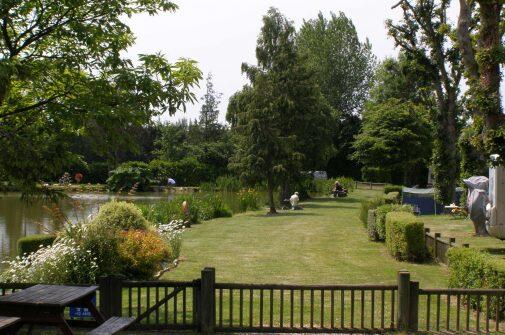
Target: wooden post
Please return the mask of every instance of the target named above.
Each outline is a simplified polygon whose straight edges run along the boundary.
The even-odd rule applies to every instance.
[[[116,276],[105,276],[100,278],[99,282],[100,302],[100,310],[103,315],[107,319],[113,316],[122,316],[122,277]]]
[[[201,328],[200,330],[201,324],[201,279],[195,279],[193,282],[194,286],[193,287],[193,322],[200,332],[201,332]]]
[[[205,335],[214,333],[215,323],[215,268],[205,268],[201,274],[201,292],[200,307],[201,305],[200,314],[200,323],[201,333]]]
[[[409,318],[410,314],[409,310],[410,304],[410,274],[407,270],[403,270],[398,272],[397,279],[398,285],[397,306],[397,330],[401,332],[407,332],[409,328]]]
[[[419,282],[410,281],[410,290],[409,295],[410,293],[409,302],[410,306],[409,307],[409,331],[413,332],[417,332],[418,330],[419,300]]]
[[[435,260],[438,260],[438,240],[441,236],[441,234],[439,233],[435,233],[434,236],[434,256]]]

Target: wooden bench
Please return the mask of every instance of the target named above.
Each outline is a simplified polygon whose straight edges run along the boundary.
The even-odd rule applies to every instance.
[[[15,334],[21,324],[20,323],[21,319],[17,317],[8,317],[0,316],[0,334]]]
[[[126,328],[134,322],[136,318],[130,317],[111,317],[99,326],[88,333],[88,335],[109,335],[114,334]]]

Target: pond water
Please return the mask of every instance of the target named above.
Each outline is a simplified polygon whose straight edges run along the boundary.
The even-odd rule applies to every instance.
[[[17,244],[17,240],[22,237],[30,235],[43,233],[52,232],[60,228],[55,225],[50,205],[46,206],[41,202],[26,203],[22,201],[19,193],[9,193],[5,194],[0,194],[0,260],[16,255]],[[128,196],[118,196],[114,194],[78,193],[80,194],[70,194],[70,199],[64,199],[59,202],[58,207],[65,216],[71,221],[75,221],[79,218],[85,217],[97,211],[100,204],[107,202],[113,199],[125,200],[137,203],[150,203],[170,200],[174,196],[164,193],[143,193],[142,195]]]

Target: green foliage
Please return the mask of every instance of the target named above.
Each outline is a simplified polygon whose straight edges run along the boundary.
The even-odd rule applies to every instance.
[[[384,197],[385,203],[388,204],[398,204],[400,201],[400,193],[398,192],[388,192]]]
[[[22,256],[23,255],[32,253],[38,250],[42,247],[48,246],[52,244],[56,238],[54,235],[41,234],[37,234],[21,238],[17,241],[17,251],[18,255]]]
[[[237,139],[238,149],[230,166],[240,172],[242,177],[267,182],[270,212],[275,213],[273,193],[277,186],[295,185],[301,170],[313,170],[324,164],[331,148],[330,133],[330,112],[325,104],[314,75],[307,67],[303,58],[298,55],[295,43],[295,29],[292,23],[277,10],[272,7],[263,18],[263,26],[258,39],[256,51],[257,66],[243,64],[242,68],[251,82],[251,87],[245,88],[241,98],[246,99],[246,103],[232,104],[232,108],[239,107],[244,109],[230,112],[230,116],[238,121],[234,133]]]
[[[314,188],[315,193],[319,195],[326,195],[330,194],[334,186],[336,181],[339,181],[343,188],[344,188],[351,192],[355,189],[355,182],[353,178],[347,177],[339,177],[335,178],[330,178],[326,180],[320,179],[313,180]]]
[[[185,216],[182,210],[182,201],[185,201],[177,197],[169,201],[162,201],[150,204],[139,204],[137,205],[141,211],[144,217],[150,222],[156,225],[166,224],[173,220],[186,220]],[[190,223],[196,223],[197,219],[196,218],[192,220],[190,218],[189,221],[194,221]]]
[[[359,177],[359,166],[348,158],[353,151],[352,144],[361,124],[360,118],[356,114],[362,111],[369,92],[376,63],[376,58],[372,51],[372,47],[368,40],[360,41],[357,31],[351,19],[341,12],[337,14],[331,13],[329,18],[324,17],[320,12],[316,18],[305,21],[300,29],[296,41],[300,54],[306,57],[309,68],[315,73],[316,79],[326,102],[331,111],[332,117],[327,119],[331,126],[332,132],[331,136],[335,151],[330,152],[330,159],[325,169],[331,175],[346,174],[344,175]]]
[[[366,227],[367,224],[368,218],[368,211],[376,208],[384,204],[384,198],[382,197],[378,197],[376,198],[370,199],[366,199],[361,201],[360,210],[360,219]]]
[[[259,193],[255,190],[253,189],[243,189],[236,194],[239,198],[239,208],[240,212],[245,212],[249,210],[258,210],[260,207],[260,201],[261,201]]]
[[[443,203],[449,203],[453,201],[454,192],[458,175],[458,163],[457,140],[461,120],[464,116],[460,101],[460,86],[462,70],[461,54],[456,41],[454,27],[447,20],[449,5],[444,1],[413,1],[408,5],[397,6],[402,13],[400,22],[394,24],[392,20],[385,21],[388,33],[394,40],[409,61],[409,67],[426,85],[432,96],[432,102],[423,103],[431,114],[430,120],[434,130],[433,147],[430,168],[432,169],[437,199]],[[408,85],[404,90],[410,90]]]
[[[221,176],[217,178],[215,183],[218,190],[220,191],[224,191],[235,192],[240,190],[242,186],[242,185],[241,181],[237,178],[232,176]]]
[[[419,218],[408,212],[390,212],[386,214],[386,245],[389,252],[392,256],[401,261],[413,261],[420,262],[426,259],[428,255],[425,244],[425,235],[423,222],[419,221]]]
[[[403,186],[399,185],[386,185],[384,188],[384,194],[387,194],[391,192],[398,192],[401,197]]]
[[[173,178],[179,186],[195,186],[200,185],[201,182],[207,181],[209,177],[206,173],[207,172],[206,167],[193,157],[188,157],[175,162],[159,160],[154,160],[149,163],[149,169],[156,180],[162,185],[166,185],[168,178]]]
[[[139,191],[148,191],[152,182],[151,173],[147,164],[143,162],[128,162],[122,164],[114,170],[110,172],[110,176],[107,180],[108,189],[115,192],[124,191],[129,191],[135,187]]]
[[[108,168],[108,164],[105,162],[92,162],[88,164],[88,173],[83,175],[85,176],[84,177],[83,182],[88,183],[98,183],[103,184],[107,182],[108,174],[109,170]]]
[[[395,99],[391,99],[383,103],[377,104],[369,104],[363,116],[363,126],[354,143],[355,152],[352,157],[363,166],[362,171],[364,176],[374,176],[374,181],[397,182],[402,182],[409,179],[419,166],[426,166],[430,158],[432,137],[427,111],[421,106],[408,102],[402,102]]]
[[[383,205],[379,206],[375,210],[374,216],[375,220],[371,223],[369,219],[367,228],[368,230],[369,236],[372,240],[379,241],[385,241],[386,237],[386,215],[391,212],[405,212],[412,213],[412,207],[408,205],[388,204]]]
[[[102,226],[123,230],[128,230],[132,229],[137,230],[146,230],[149,226],[149,222],[146,220],[137,206],[131,203],[117,201],[113,201],[105,204],[101,205],[98,213],[91,223],[91,225]]]
[[[29,0],[2,2],[0,13],[0,21],[9,22],[8,27],[0,30],[0,40],[9,42],[0,44],[0,119],[2,126],[0,145],[3,149],[0,159],[0,169],[6,176],[20,184],[24,192],[33,191],[37,183],[54,174],[61,175],[77,157],[70,148],[71,139],[82,134],[89,134],[95,151],[114,165],[118,163],[116,154],[119,149],[137,145],[129,136],[128,128],[149,123],[152,117],[167,112],[172,115],[178,110],[184,110],[187,102],[196,100],[191,91],[202,76],[194,61],[183,59],[171,64],[161,55],[140,55],[135,61],[121,56],[136,41],[132,31],[125,23],[124,17],[142,13],[154,14],[176,10],[177,5],[165,0],[130,1],[112,0],[107,2],[107,7],[99,0],[83,1],[72,0],[59,3]]]
[[[472,248],[462,248],[457,247],[450,248],[447,255],[449,264],[449,287],[454,288],[461,288],[478,289],[482,288],[497,289],[505,289],[505,266],[501,260],[497,259],[485,252]],[[491,297],[491,315],[496,315],[497,297]],[[501,297],[499,305],[501,309],[499,311],[502,318],[505,314],[505,308],[504,306],[505,298]],[[472,297],[471,302],[472,308],[476,309],[478,305],[476,297]],[[480,307],[481,311],[484,303],[482,300]]]
[[[166,224],[173,220],[182,220],[193,224],[212,219],[222,217],[231,217],[233,213],[220,195],[215,193],[201,195],[196,194],[175,196],[171,201],[162,201],[151,204],[139,204],[138,206],[146,219],[151,222],[158,225],[162,224]],[[185,214],[182,209],[182,204],[185,200],[188,204],[189,210],[189,215]]]

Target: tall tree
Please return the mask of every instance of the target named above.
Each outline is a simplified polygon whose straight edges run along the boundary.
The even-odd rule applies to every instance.
[[[371,45],[368,40],[361,42],[353,22],[342,12],[338,14],[331,13],[329,20],[320,12],[316,18],[304,22],[297,37],[297,43],[302,54],[306,55],[311,69],[315,72],[318,83],[324,96],[333,110],[333,118],[335,122],[333,128],[333,143],[337,150],[329,162],[327,168],[329,173],[335,175],[354,175],[359,170],[349,158],[353,150],[352,145],[353,138],[359,132],[360,120],[359,116],[368,97],[373,75],[376,59],[372,52]]]
[[[315,162],[324,162],[330,144],[328,120],[332,118],[324,104],[322,97],[313,74],[307,67],[304,59],[299,56],[295,41],[295,27],[278,10],[271,8],[263,18],[263,26],[257,42],[256,54],[257,66],[243,64],[243,68],[251,82],[251,90],[245,88],[234,100],[234,107],[227,114],[237,122],[234,132],[239,135],[239,147],[231,166],[239,169],[243,176],[266,180],[269,197],[270,213],[276,213],[273,193],[277,186],[292,184],[299,176],[301,169]],[[247,104],[239,99],[247,99]],[[236,108],[242,108],[237,113]]]
[[[402,0],[392,8],[400,7],[403,13],[403,18],[400,22],[395,24],[390,19],[386,23],[389,34],[404,53],[417,62],[418,66],[422,67],[425,73],[430,74],[432,87],[436,97],[437,107],[433,116],[436,134],[432,164],[436,189],[438,197],[443,203],[448,203],[454,200],[455,189],[458,176],[458,149],[457,145],[458,131],[457,122],[460,111],[458,104],[459,89],[462,73],[459,50],[450,40],[451,34],[454,32],[447,20],[447,9],[451,0]]]
[[[475,150],[488,159],[490,154],[499,153],[505,162],[505,116],[502,110],[500,88],[501,81],[500,64],[505,64],[505,47],[503,43],[503,38],[505,31],[505,13],[503,0],[459,0],[460,10],[458,22],[457,36],[462,56],[462,61],[465,67],[465,75],[469,86],[468,97],[468,108],[472,115],[475,130],[472,142]]]
[[[428,112],[425,108],[408,101],[406,102],[396,99],[390,99],[380,103],[369,103],[363,115],[363,126],[354,143],[355,152],[352,156],[363,165],[363,175],[385,182],[403,184],[414,184],[419,182],[419,171],[425,167],[431,155],[432,133],[430,128]]]
[[[215,91],[214,86],[212,80],[212,75],[213,74],[209,73],[206,80],[206,94],[200,99],[204,102],[201,108],[199,121],[203,131],[204,140],[208,141],[212,139],[212,134],[216,132],[216,129],[219,125],[218,121],[220,100],[222,95],[221,93]]]
[[[193,61],[183,59],[172,65],[160,55],[140,55],[137,65],[119,55],[135,42],[130,28],[121,20],[126,16],[144,12],[151,14],[175,10],[178,6],[166,0],[102,1],[95,0],[85,1],[28,0],[24,1],[1,1],[0,7],[0,145],[3,149],[0,161],[0,174],[5,178],[17,182],[26,190],[33,189],[37,181],[52,173],[60,171],[76,156],[69,151],[69,138],[84,132],[99,135],[105,140],[99,146],[116,147],[120,135],[123,139],[126,133],[115,132],[127,126],[148,124],[152,116],[165,112],[172,114],[185,107],[185,103],[194,99],[191,89],[202,76]]]

